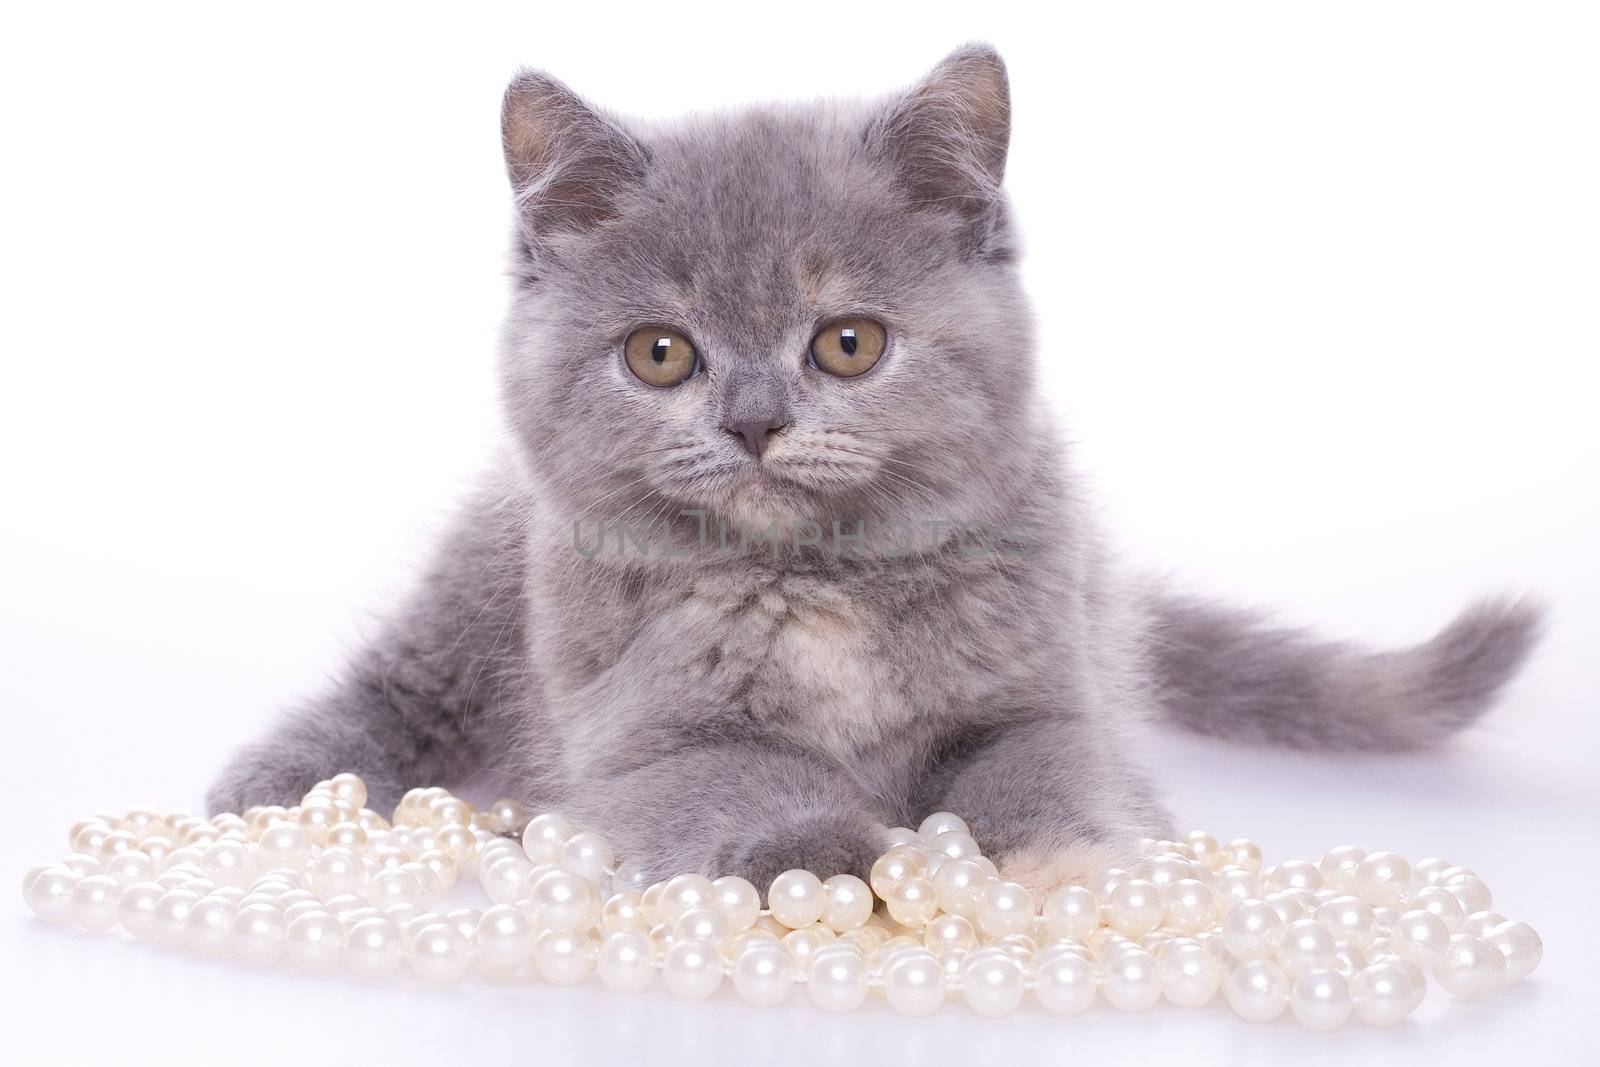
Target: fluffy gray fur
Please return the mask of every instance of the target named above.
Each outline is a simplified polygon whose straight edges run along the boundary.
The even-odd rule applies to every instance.
[[[961,814],[1003,870],[1039,889],[1126,856],[1138,837],[1171,833],[1141,759],[1141,737],[1162,718],[1208,734],[1319,749],[1399,749],[1434,743],[1475,720],[1521,663],[1537,635],[1537,612],[1518,603],[1482,604],[1417,650],[1371,654],[1269,626],[1256,615],[1163,594],[1118,573],[1039,399],[1028,310],[1002,185],[1010,104],[1003,63],[991,49],[972,45],[949,56],[919,85],[886,101],[758,108],[653,126],[605,115],[541,72],[519,75],[505,96],[505,146],[516,201],[515,289],[502,349],[503,408],[516,445],[492,464],[417,590],[337,684],[238,755],[208,795],[213,811],[295,801],[316,780],[351,769],[368,779],[374,806],[392,805],[406,786],[455,782],[489,768],[511,774],[529,800],[604,832],[645,880],[688,869],[765,881],[786,868],[861,872],[883,846],[885,827],[942,808]],[[970,546],[955,532],[905,557],[870,547],[727,550],[696,538],[702,518],[755,525],[953,520],[1028,530],[1025,544]],[[888,325],[891,346],[877,367],[857,379],[828,378],[806,362],[818,324],[844,314],[866,314]],[[673,390],[647,387],[626,370],[621,341],[642,324],[667,325],[695,340],[704,371]],[[621,518],[644,524],[674,555],[580,552],[573,525]],[[753,458],[723,426],[749,416],[784,422],[763,459]]]

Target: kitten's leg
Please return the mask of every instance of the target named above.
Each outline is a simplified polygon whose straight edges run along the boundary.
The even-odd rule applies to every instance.
[[[824,878],[841,872],[863,876],[885,846],[886,830],[868,798],[844,777],[819,760],[799,752],[756,742],[715,743],[702,740],[645,764],[596,780],[576,793],[570,806],[576,820],[599,830],[615,845],[620,861],[646,883],[677,873],[699,872],[711,877],[738,874],[764,892],[777,873],[802,867]]]
[[[369,806],[386,814],[408,787],[447,784],[489,764],[506,744],[501,713],[527,700],[523,645],[522,553],[516,508],[503,496],[487,488],[465,506],[416,594],[387,622],[380,637],[359,653],[330,691],[294,710],[263,738],[239,751],[207,794],[208,811],[236,811],[255,804],[293,805],[317,781],[346,770],[362,775],[369,788]]]
[[[1037,898],[1061,885],[1082,881],[1104,867],[1136,863],[1138,838],[1170,836],[1170,819],[1125,751],[1118,751],[1114,739],[1065,713],[991,730],[951,755],[937,805],[965,818],[984,853],[998,864],[1002,876],[1025,885]]]

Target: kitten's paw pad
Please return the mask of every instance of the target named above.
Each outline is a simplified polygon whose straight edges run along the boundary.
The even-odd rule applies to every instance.
[[[775,877],[787,870],[805,869],[824,879],[843,872],[864,878],[886,843],[886,830],[862,818],[843,815],[814,817],[758,829],[725,842],[712,856],[713,876],[736,875],[745,878],[764,893]]]
[[[1117,866],[1127,860],[1126,854],[1106,846],[1084,845],[1080,846],[1028,848],[1018,849],[1000,858],[997,864],[1001,877],[1023,885],[1033,895],[1036,906],[1054,889],[1070,884],[1085,884],[1095,875],[1109,867]]]

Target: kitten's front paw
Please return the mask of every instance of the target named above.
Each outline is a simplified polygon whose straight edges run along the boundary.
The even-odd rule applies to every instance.
[[[238,813],[253,805],[294,806],[318,782],[343,771],[353,771],[362,777],[368,788],[367,807],[386,814],[399,800],[399,786],[383,776],[364,772],[360,767],[340,767],[332,769],[324,762],[302,760],[269,744],[255,744],[238,753],[206,794],[206,811],[212,815],[224,812]]]
[[[1031,893],[1037,906],[1049,893],[1062,886],[1072,884],[1085,884],[1095,875],[1109,867],[1119,866],[1131,861],[1126,852],[1102,845],[1080,845],[1076,846],[1042,846],[1017,848],[995,859],[1001,877],[1022,885]]]
[[[844,814],[803,818],[773,825],[753,827],[748,833],[725,842],[713,853],[713,876],[735,875],[745,878],[764,893],[776,876],[791,869],[807,869],[822,879],[845,872],[865,879],[871,866],[886,847],[886,829],[861,815]]]

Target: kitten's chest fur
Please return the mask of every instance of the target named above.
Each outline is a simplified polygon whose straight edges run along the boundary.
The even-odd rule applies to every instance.
[[[899,667],[890,650],[896,642],[882,605],[871,602],[858,587],[813,575],[754,570],[740,573],[703,576],[688,589],[679,611],[705,620],[702,663],[707,691],[729,707],[776,731],[842,756],[880,740],[885,733],[904,727],[911,711]]]

